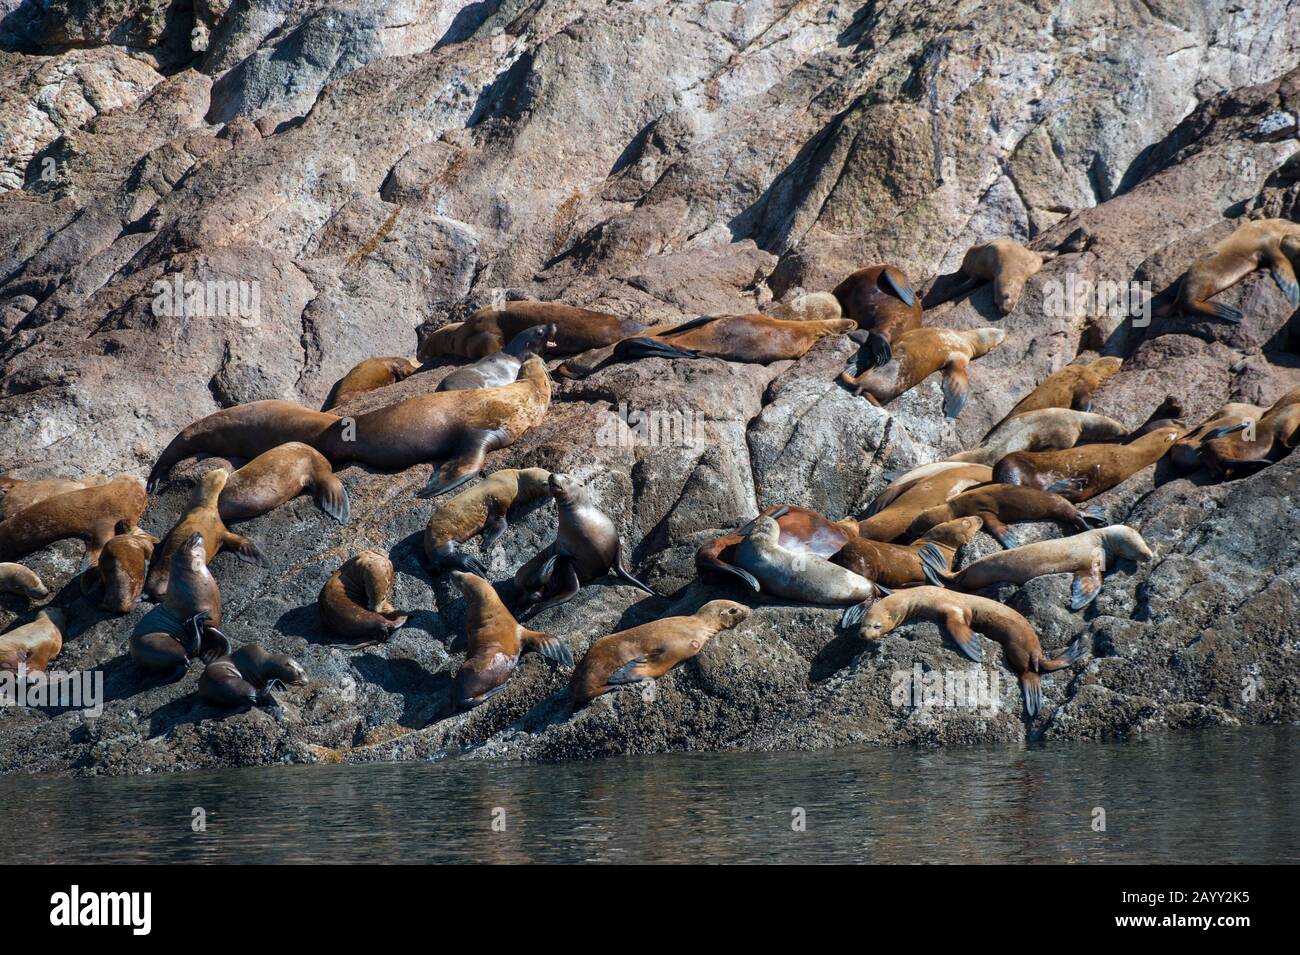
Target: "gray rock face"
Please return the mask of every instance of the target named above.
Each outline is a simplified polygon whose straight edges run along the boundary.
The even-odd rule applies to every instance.
[[[1047,251],[1084,226],[1093,243],[1046,262],[1009,316],[998,315],[989,288],[927,310],[926,325],[1003,328],[1007,342],[971,365],[972,398],[957,421],[944,420],[935,379],[878,410],[834,384],[853,345],[825,339],[799,360],[766,365],[650,359],[558,383],[546,421],[489,462],[489,469],[535,465],[578,475],[618,525],[638,574],[671,597],[654,599],[609,579],[531,622],[582,651],[600,635],[741,593],[695,579],[695,547],[777,502],[860,516],[894,471],[969,448],[1039,381],[1077,356],[1122,355],[1125,367],[1097,393],[1094,409],[1136,427],[1169,394],[1198,422],[1230,399],[1266,404],[1300,381],[1300,326],[1268,273],[1257,272],[1219,298],[1246,313],[1242,326],[1175,317],[1136,321],[1095,293],[1100,283],[1164,292],[1201,252],[1251,215],[1299,218],[1300,5],[1291,0],[979,5],[806,3],[560,2],[24,3],[1,2],[0,182],[0,471],[27,477],[122,471],[144,476],[165,443],[188,422],[234,403],[276,396],[319,407],[336,379],[364,357],[414,353],[416,328],[504,298],[554,300],[656,322],[781,308],[871,262],[894,262],[923,290],[978,241],[1008,236]],[[649,690],[624,687],[571,714],[561,695],[567,676],[526,654],[507,689],[474,712],[450,714],[452,677],[464,656],[464,605],[457,589],[424,567],[420,537],[432,505],[415,497],[431,468],[389,474],[345,467],[353,521],[341,528],[304,497],[238,527],[269,555],[270,571],[217,556],[229,635],[296,655],[312,681],[279,694],[280,708],[220,714],[194,696],[199,667],[172,685],[143,681],[124,653],[137,617],[108,618],[80,597],[80,544],[62,542],[29,559],[70,616],[59,668],[103,670],[108,702],[99,718],[42,710],[0,710],[0,768],[125,773],[261,762],[424,758],[465,748],[479,756],[570,758],[629,752],[1100,737],[1195,725],[1298,719],[1300,458],[1227,485],[1153,466],[1099,499],[1109,519],[1138,527],[1157,554],[1149,564],[1111,574],[1095,607],[1071,614],[1063,574],[995,594],[1030,617],[1051,654],[1083,634],[1090,658],[1045,681],[1045,714],[1031,726],[993,644],[979,673],[999,703],[973,709],[899,701],[928,674],[967,674],[972,667],[926,623],[869,643],[835,630],[839,611],[757,598],[755,614]],[[385,646],[351,651],[325,641],[314,600],[331,571],[364,548],[390,552],[398,574],[393,602],[412,618]],[[499,583],[554,537],[554,509],[534,505],[489,554],[471,544]],[[179,466],[142,521],[160,537],[177,519],[204,461]],[[446,364],[354,402],[356,412],[435,389]],[[188,282],[231,294],[217,309],[175,309]],[[1,595],[0,630],[31,618],[22,599]],[[638,442],[636,420],[673,423],[667,440]],[[1028,541],[1062,533],[1037,524],[1018,531]],[[963,561],[997,547],[981,533]]]

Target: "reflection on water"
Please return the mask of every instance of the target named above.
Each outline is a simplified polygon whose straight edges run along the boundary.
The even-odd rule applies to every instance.
[[[286,766],[112,779],[15,776],[0,778],[0,831],[24,837],[0,840],[0,862],[455,862],[623,861],[628,862],[1300,862],[1300,730],[1292,726],[1186,734],[1120,743],[941,750],[845,750],[809,753],[737,753],[652,756],[561,764],[490,764],[472,761],[354,766]],[[206,810],[207,832],[192,832],[193,808]],[[806,812],[806,831],[791,828],[796,808]],[[1105,810],[1105,832],[1092,828],[1096,808]]]

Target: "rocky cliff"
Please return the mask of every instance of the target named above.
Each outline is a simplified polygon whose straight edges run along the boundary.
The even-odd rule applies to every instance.
[[[582,648],[601,634],[738,593],[694,580],[694,548],[772,503],[800,503],[836,517],[862,513],[891,471],[969,448],[1037,382],[1076,357],[1103,352],[1126,360],[1093,407],[1136,427],[1169,394],[1198,422],[1229,399],[1266,404],[1300,381],[1300,324],[1265,271],[1222,296],[1247,314],[1242,326],[1182,318],[1138,320],[1094,302],[1056,309],[1047,298],[1069,280],[1165,290],[1202,251],[1249,215],[1300,218],[1300,3],[1290,0],[799,2],[342,0],[0,0],[0,470],[21,477],[127,471],[141,476],[180,427],[223,406],[274,396],[318,407],[340,375],[366,356],[415,354],[415,329],[505,297],[555,300],[658,322],[718,313],[786,310],[866,263],[895,262],[919,285],[955,269],[970,244],[1005,235],[1048,250],[1082,225],[1093,243],[1047,263],[1009,316],[999,316],[988,289],[927,311],[927,325],[1003,327],[1007,343],[972,365],[972,399],[956,421],[943,418],[934,380],[880,410],[834,384],[853,343],[826,339],[798,361],[764,365],[649,359],[560,384],[544,425],[489,460],[489,468],[536,465],[581,477],[619,524],[639,573],[671,599],[604,582],[532,622]],[[474,712],[450,715],[451,677],[465,652],[459,592],[424,568],[419,537],[432,505],[415,497],[430,468],[392,474],[345,468],[353,520],[340,528],[303,498],[238,527],[270,556],[269,571],[217,556],[230,636],[293,652],[313,678],[272,709],[220,714],[193,697],[198,672],[165,687],[140,680],[123,652],[137,616],[109,618],[79,598],[80,545],[65,541],[32,558],[71,620],[59,666],[105,671],[108,701],[103,716],[12,710],[0,714],[0,768],[122,773],[283,760],[420,758],[469,747],[476,755],[561,758],[627,752],[1102,737],[1197,725],[1300,719],[1300,458],[1224,485],[1154,466],[1097,500],[1109,519],[1138,527],[1157,554],[1135,574],[1112,574],[1093,608],[1070,614],[1064,575],[998,594],[1034,621],[1050,651],[1084,634],[1090,662],[1046,681],[1046,715],[1027,724],[1008,678],[1006,704],[990,712],[895,705],[892,673],[969,667],[928,623],[868,643],[836,631],[837,612],[759,598],[756,614],[647,693],[627,688],[570,715],[556,696],[566,677],[527,655],[507,690]],[[313,602],[326,577],[349,555],[368,548],[390,552],[398,571],[395,602],[412,620],[384,646],[353,652],[324,642]],[[240,284],[258,296],[255,311],[179,319],[155,307],[159,288],[178,279]],[[529,512],[483,560],[501,581],[554,534],[553,508]],[[695,441],[604,441],[613,418],[659,411],[689,421]],[[203,464],[189,462],[151,503],[143,525],[160,536],[174,523]],[[433,369],[357,401],[360,410],[433,389],[445,369]],[[2,596],[0,629],[29,618],[24,600]],[[1035,524],[1024,540],[1061,533]],[[970,557],[997,547],[981,534]]]

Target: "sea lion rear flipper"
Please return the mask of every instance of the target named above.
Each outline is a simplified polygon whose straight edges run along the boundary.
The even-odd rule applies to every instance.
[[[1185,309],[1194,313],[1215,318],[1234,324],[1240,324],[1243,320],[1243,313],[1238,309],[1223,303],[1195,302],[1184,303]]]
[[[955,354],[950,357],[943,371],[943,375],[944,415],[949,418],[957,418],[969,398],[968,359],[965,355]]]
[[[572,559],[566,557],[562,560],[558,559],[561,555],[553,555],[542,568],[545,574],[544,587],[553,577],[555,572],[559,573],[560,587],[552,596],[530,608],[528,615],[532,616],[552,607],[565,603],[577,595],[581,586],[576,567]]]
[[[534,650],[547,659],[567,667],[573,667],[575,662],[571,650],[565,642],[553,635],[535,631],[525,631],[521,641],[524,648]]]
[[[1107,526],[1108,522],[1104,512],[1099,505],[1094,504],[1081,509],[1078,511],[1080,519],[1083,525],[1083,529],[1097,528]]]
[[[622,545],[620,541],[619,549],[612,570],[616,577],[642,590],[651,596],[660,597],[664,596],[634,576],[626,566],[624,562]]]
[[[679,349],[659,340],[647,337],[623,339],[615,348],[612,357],[619,360],[634,360],[648,358],[685,358],[692,359],[700,357],[700,353],[692,350]]]
[[[1095,600],[1099,594],[1102,584],[1102,577],[1098,563],[1094,561],[1087,568],[1076,571],[1072,583],[1070,609],[1074,611],[1082,609]]]
[[[223,547],[233,552],[242,560],[264,568],[270,568],[270,562],[255,542],[248,538],[228,532],[223,543]]]
[[[438,570],[453,569],[474,574],[487,579],[489,575],[487,569],[481,561],[459,550],[453,551],[439,555],[438,564]]]
[[[968,626],[959,610],[953,609],[946,613],[940,627],[941,631],[953,640],[961,652],[974,662],[983,662],[983,648],[975,632]]]
[[[648,661],[648,656],[642,655],[628,661],[613,671],[606,680],[607,685],[618,685],[641,682],[651,678],[634,672],[637,667]]]
[[[1236,425],[1228,426],[1223,426],[1213,429],[1205,434],[1201,439],[1202,443],[1245,430],[1250,426],[1250,422],[1244,421]]]
[[[891,268],[886,267],[880,271],[880,283],[910,307],[915,303],[916,299],[914,291],[905,279]]]
[[[1018,545],[1018,538],[1010,528],[995,515],[988,512],[984,512],[979,515],[983,521],[983,529],[996,539],[1004,549],[1012,549]]]
[[[230,655],[233,649],[231,642],[227,636],[218,629],[211,627],[203,627],[201,635],[199,649],[199,658],[205,663],[209,663],[221,657]]]
[[[335,476],[319,484],[316,490],[315,500],[319,508],[328,515],[340,523],[346,525],[350,518],[350,500],[345,487]]]
[[[1284,254],[1279,250],[1271,258],[1271,273],[1276,283],[1285,296],[1293,309],[1300,308],[1300,284],[1298,284],[1294,270],[1291,264]]]
[[[889,341],[881,335],[873,331],[868,334],[867,340],[859,353],[858,368],[859,373],[865,369],[886,365],[892,360],[893,355],[891,346]],[[864,352],[867,356],[870,364],[863,362],[861,356]]]
[[[1041,710],[1042,703],[1041,682],[1038,673],[1027,672],[1020,675],[1020,680],[1026,713],[1031,720],[1036,718]]]

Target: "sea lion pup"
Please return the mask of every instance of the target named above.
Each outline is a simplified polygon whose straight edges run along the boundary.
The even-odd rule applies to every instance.
[[[662,596],[631,573],[626,566],[622,542],[613,521],[593,503],[589,492],[579,481],[565,474],[551,473],[548,479],[548,489],[557,506],[558,524],[556,540],[517,570],[514,580],[524,597],[524,603],[534,614],[574,598],[582,585],[611,573],[621,580],[653,596]]]
[[[899,545],[857,537],[850,538],[845,545],[830,558],[832,562],[870,580],[892,589],[925,584],[927,579],[923,564],[922,547],[933,547],[944,567],[949,567],[959,548],[971,542],[982,525],[979,517],[964,517],[936,526],[922,538],[910,545]]]
[[[441,391],[467,390],[488,387],[498,387],[516,382],[523,360],[530,355],[539,355],[554,347],[554,339],[557,333],[556,325],[552,323],[532,327],[515,335],[503,349],[456,370],[442,380],[436,390]]]
[[[500,351],[508,341],[521,332],[539,325],[555,324],[553,354],[573,354],[609,345],[647,330],[644,323],[610,314],[556,303],[528,301],[516,301],[477,310],[468,320],[432,329],[422,326],[417,332],[419,339],[417,356],[422,362],[438,357],[457,356],[476,360]]]
[[[814,554],[794,552],[779,545],[780,530],[777,521],[764,516],[756,519],[750,532],[736,548],[735,559],[737,565],[751,574],[760,584],[762,591],[785,599],[815,604],[851,605],[842,618],[846,626],[851,624],[880,593],[890,593],[888,588]]]
[[[1211,297],[1237,284],[1256,269],[1267,267],[1293,309],[1300,306],[1300,290],[1293,265],[1300,257],[1300,225],[1285,219],[1263,219],[1248,222],[1216,244],[1190,267],[1180,281],[1173,307],[1161,307],[1158,314],[1165,315],[1175,312],[1203,315],[1238,324],[1244,319],[1240,310],[1226,304],[1208,302]]]
[[[943,373],[944,415],[952,419],[959,415],[969,396],[968,366],[971,360],[981,357],[1005,339],[1005,331],[991,327],[960,331],[938,328],[922,327],[902,333],[893,342],[893,357],[887,364],[855,374],[853,368],[846,368],[838,380],[854,394],[865,397],[873,404],[881,406],[910,390],[937,370]]]
[[[1005,455],[1017,451],[1059,450],[1073,447],[1081,441],[1092,442],[1121,439],[1130,433],[1121,422],[1107,416],[1060,407],[1052,407],[1024,413],[1005,419],[988,434],[980,447],[950,456],[949,461],[971,462],[992,466]]]
[[[99,486],[107,483],[109,479],[102,475],[90,475],[79,479],[49,478],[45,479],[25,480],[0,476],[0,522],[11,517],[27,506],[63,493]]]
[[[817,341],[828,336],[847,333],[857,327],[851,319],[813,320],[786,320],[758,314],[701,317],[657,331],[653,334],[627,338],[617,343],[612,352],[611,361],[622,361],[646,358],[715,358],[727,361],[758,364],[769,364],[776,361],[801,358]]]
[[[314,444],[334,464],[355,461],[383,470],[398,471],[422,462],[443,461],[420,496],[435,497],[450,491],[479,474],[487,453],[507,447],[543,420],[550,402],[551,382],[542,358],[531,354],[525,361],[518,382],[501,387],[476,389],[468,392],[439,392],[410,398],[387,407],[334,422]]]
[[[52,606],[41,610],[34,621],[16,628],[0,636],[0,672],[19,673],[22,669],[29,673],[46,672],[49,664],[61,651],[66,620],[63,611]]]
[[[1005,548],[1016,547],[1017,539],[1007,524],[1022,522],[1059,521],[1085,532],[1105,523],[1095,508],[1081,510],[1063,496],[1031,487],[1003,484],[988,484],[964,492],[943,503],[927,509],[918,514],[907,529],[909,536],[922,536],[938,525],[966,516],[979,516],[983,523],[983,528]]]
[[[541,468],[497,470],[473,487],[462,492],[434,508],[424,533],[424,550],[432,569],[454,568],[486,577],[488,572],[480,561],[460,551],[457,546],[483,532],[483,548],[490,549],[503,536],[508,527],[507,516],[512,507],[521,506],[550,495],[549,480],[551,473]]]
[[[993,467],[993,482],[1034,487],[1060,495],[1075,503],[1087,500],[1117,485],[1162,458],[1182,432],[1177,426],[1154,430],[1127,444],[1088,444],[1065,450],[1037,452],[1015,452],[1003,458]]]
[[[899,485],[896,496],[888,497],[886,505],[878,508],[878,502],[892,493],[889,488],[872,504],[867,518],[856,521],[849,519],[842,523],[854,523],[859,536],[882,542],[890,542],[907,533],[918,515],[951,499],[971,488],[987,483],[992,478],[992,469],[982,465],[968,464],[956,464],[956,466],[932,472],[918,479],[910,479]],[[953,517],[972,516],[968,513]]]
[[[293,402],[275,399],[245,403],[215,412],[186,427],[165,448],[150,472],[147,487],[151,493],[175,464],[189,457],[201,454],[231,458],[252,459],[286,442],[296,441],[317,447],[317,442],[326,429],[340,420],[339,416],[326,412],[313,411]]]
[[[395,356],[391,357],[375,357],[364,360],[353,367],[335,385],[321,411],[328,411],[366,393],[400,382],[416,372],[421,366],[420,362],[407,357]]]
[[[363,551],[345,562],[328,580],[318,595],[318,607],[322,625],[333,635],[358,645],[368,645],[384,641],[407,622],[408,616],[397,611],[391,602],[394,574],[393,565],[387,556],[374,551]]]
[[[220,590],[207,566],[207,551],[202,532],[194,532],[187,537],[171,556],[168,592],[162,604],[155,607],[137,623],[128,642],[129,654],[136,667],[148,673],[179,676],[186,670],[192,658],[203,658],[206,662],[230,651],[229,641],[220,630],[222,611]]]
[[[855,271],[838,285],[832,293],[839,302],[844,316],[855,321],[859,329],[867,331],[864,359],[859,361],[859,369],[885,365],[892,357],[891,343],[894,337],[921,326],[922,312],[921,303],[905,273],[892,265],[875,265]]]
[[[1267,409],[1253,404],[1234,402],[1225,404],[1203,423],[1176,441],[1170,450],[1169,457],[1175,467],[1184,472],[1193,471],[1201,466],[1201,452],[1208,435],[1213,431],[1217,437],[1229,432],[1221,430],[1251,424],[1256,425]]]
[[[1040,676],[1063,669],[1082,657],[1086,651],[1082,636],[1076,638],[1059,657],[1045,660],[1038,635],[1029,621],[1012,609],[990,599],[930,586],[921,586],[900,591],[877,602],[871,607],[861,625],[860,637],[877,640],[906,622],[919,619],[935,623],[970,660],[982,662],[983,650],[975,635],[981,634],[1003,645],[1007,664],[1019,676],[1026,713],[1032,719],[1038,717],[1042,702]]]
[[[148,565],[160,540],[137,526],[130,533],[116,535],[105,546],[95,567],[82,575],[82,590],[88,595],[99,593],[98,606],[105,611],[119,615],[128,613],[138,601],[143,591]]]
[[[462,709],[474,708],[504,688],[524,651],[533,650],[555,663],[572,668],[574,661],[570,648],[556,636],[522,627],[502,602],[491,584],[480,576],[453,570],[450,577],[465,597],[467,606],[466,629],[468,640],[467,657],[456,674],[454,684],[456,705]]]
[[[302,665],[287,654],[272,653],[257,643],[250,643],[208,662],[200,678],[197,690],[200,698],[215,705],[230,707],[271,705],[275,703],[271,690],[289,685],[302,685],[308,682],[307,674]]]
[[[1077,611],[1094,601],[1100,592],[1104,573],[1120,558],[1144,563],[1154,555],[1138,531],[1125,525],[1112,525],[1063,538],[1032,543],[984,557],[953,573],[942,551],[929,544],[922,547],[920,554],[930,584],[970,592],[1004,582],[1021,585],[1036,577],[1056,573],[1073,573],[1070,609]]]
[[[1068,408],[1086,412],[1091,410],[1093,394],[1106,381],[1119,371],[1122,365],[1122,358],[1107,356],[1088,363],[1073,363],[1065,366],[1050,375],[1019,402],[1010,411],[986,436],[985,440],[1014,417],[1028,412],[1052,408]]]
[[[350,502],[346,489],[335,475],[329,462],[319,451],[301,442],[291,441],[263,453],[230,474],[218,500],[218,512],[223,522],[246,520],[268,512],[305,492],[310,493],[319,508],[342,525],[348,523],[350,516]]]
[[[101,550],[111,538],[136,526],[147,505],[147,496],[143,484],[136,478],[122,475],[105,484],[58,494],[29,505],[0,524],[0,561],[16,561],[58,540],[76,538],[86,542],[85,565],[89,567],[97,563]]]
[[[1221,426],[1207,433],[1201,449],[1201,458],[1211,473],[1220,478],[1232,477],[1242,473],[1247,473],[1276,462],[1287,456],[1300,441],[1300,387],[1281,396],[1251,427],[1249,422]]]
[[[192,491],[190,507],[164,539],[156,557],[151,564],[146,580],[145,592],[151,599],[160,600],[168,593],[168,580],[174,553],[198,532],[205,544],[207,563],[221,550],[233,551],[241,560],[264,567],[271,566],[256,543],[227,529],[220,515],[218,501],[231,473],[219,468],[205,473]]]
[[[740,625],[750,614],[749,608],[729,600],[714,600],[705,604],[692,615],[669,617],[601,637],[593,643],[572,675],[568,689],[569,700],[575,708],[621,685],[654,680],[699,653],[707,641],[717,633]]]
[[[994,302],[1000,314],[1005,316],[1015,309],[1029,278],[1038,272],[1046,260],[1055,257],[1055,252],[1042,254],[1029,249],[1014,240],[998,239],[972,246],[964,256],[959,272],[965,279],[950,291],[950,297],[957,297],[986,282],[992,282]]]
[[[796,553],[806,553],[828,558],[838,552],[856,533],[856,527],[831,521],[815,511],[793,505],[777,505],[765,509],[760,516],[770,517],[777,522],[780,532],[778,543],[781,547]],[[751,520],[733,532],[718,538],[700,547],[697,551],[695,559],[697,570],[703,574],[713,573],[737,577],[756,593],[761,592],[760,584],[749,572],[733,564],[736,548],[752,530],[755,522]]]
[[[11,593],[26,596],[32,601],[49,595],[49,591],[37,573],[20,564],[10,562],[0,563],[0,593]]]

